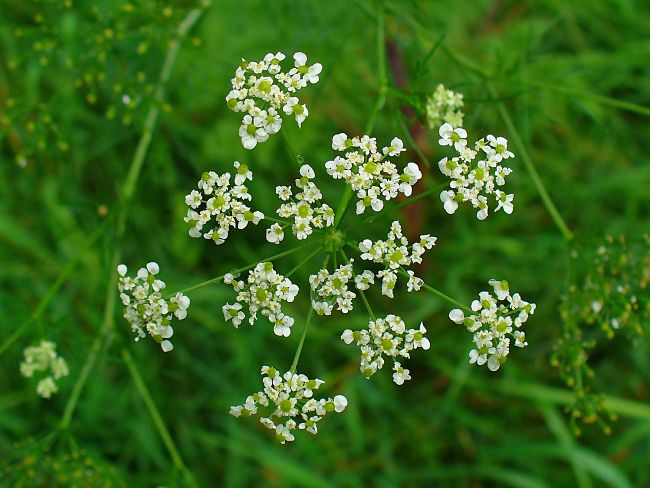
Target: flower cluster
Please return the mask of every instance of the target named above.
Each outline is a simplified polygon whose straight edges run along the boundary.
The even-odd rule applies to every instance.
[[[361,259],[383,264],[386,268],[377,272],[377,277],[382,278],[382,294],[392,298],[394,289],[397,283],[397,276],[402,267],[422,262],[422,256],[427,249],[431,249],[435,244],[437,238],[428,235],[421,235],[419,242],[413,244],[409,250],[409,244],[407,239],[403,234],[399,221],[394,221],[391,225],[387,240],[373,242],[369,238],[359,243],[359,249],[362,253]],[[412,272],[408,270],[409,279],[407,285],[408,291],[419,290],[424,282]]]
[[[247,305],[249,316],[248,321],[252,326],[257,319],[258,311],[273,324],[275,335],[288,337],[295,320],[282,312],[281,302],[293,302],[299,290],[298,286],[294,284],[287,278],[275,271],[271,262],[264,262],[258,264],[254,269],[250,271],[246,282],[237,279],[231,274],[227,274],[224,278],[224,282],[231,285],[237,293],[236,303],[223,305],[222,309],[226,321],[232,321],[233,326],[238,327],[246,317],[243,311],[243,302]]]
[[[292,231],[297,238],[301,240],[305,239],[313,233],[313,228],[321,229],[333,225],[335,216],[333,209],[325,203],[318,205],[322,199],[322,194],[316,184],[311,181],[315,176],[313,168],[306,164],[300,167],[300,178],[295,180],[295,185],[300,191],[294,197],[291,186],[276,186],[276,192],[279,198],[285,202],[278,208],[277,213],[280,217],[287,219],[293,218]],[[279,244],[284,238],[284,228],[275,222],[266,232],[266,237],[269,242]]]
[[[51,395],[57,392],[58,388],[55,381],[69,374],[67,362],[61,357],[57,355],[55,343],[48,341],[41,341],[40,345],[27,347],[24,351],[24,360],[20,365],[20,371],[23,376],[29,378],[33,377],[35,373],[44,373],[44,377],[39,380],[36,390],[38,395],[44,398],[49,399]]]
[[[513,153],[508,150],[508,141],[504,138],[490,135],[477,141],[473,150],[467,144],[467,131],[460,127],[455,128],[450,123],[444,123],[439,130],[439,144],[443,146],[451,146],[457,151],[458,155],[450,159],[446,157],[439,161],[438,165],[441,172],[452,180],[450,184],[451,189],[442,191],[440,197],[446,212],[452,214],[457,210],[459,203],[469,201],[474,208],[478,209],[477,218],[483,221],[489,214],[488,196],[493,194],[496,205],[495,212],[501,209],[508,214],[512,214],[514,195],[506,193],[496,188],[504,185],[507,176],[512,172],[511,168],[504,166],[504,161],[514,157]]]
[[[307,66],[307,56],[301,52],[295,53],[293,66],[286,73],[280,63],[286,58],[282,52],[268,53],[262,61],[252,62],[242,61],[231,81],[232,89],[226,97],[227,106],[233,111],[245,113],[239,131],[243,147],[253,149],[258,143],[266,141],[269,136],[280,131],[282,124],[281,112],[294,117],[299,127],[308,115],[308,109],[295,95],[301,89],[312,83],[317,83],[323,66],[319,63]]]
[[[336,156],[334,160],[328,161],[325,166],[329,175],[336,179],[342,179],[351,186],[357,195],[356,214],[362,214],[369,207],[378,212],[383,208],[384,202],[396,198],[400,192],[406,196],[410,196],[412,192],[412,187],[423,177],[416,163],[409,162],[400,175],[397,166],[386,158],[399,156],[405,149],[402,141],[398,137],[393,138],[390,145],[378,152],[376,139],[366,135],[359,137],[349,138],[344,132],[334,136],[332,140],[332,148],[337,151],[346,152],[344,157]]]
[[[331,274],[327,269],[321,269],[316,275],[311,275],[309,279],[312,291],[312,306],[318,315],[331,315],[335,305],[341,313],[349,313],[353,308],[353,301],[357,295],[347,287],[353,276],[353,258],[348,264],[342,265]],[[364,275],[368,280],[374,280],[374,275],[369,271],[370,275]],[[363,283],[364,274],[360,275],[358,283]]]
[[[203,173],[198,183],[198,190],[193,190],[185,198],[185,202],[189,207],[185,220],[190,226],[189,233],[190,237],[199,238],[202,234],[205,239],[211,239],[218,245],[224,243],[228,236],[230,228],[244,229],[250,223],[257,225],[264,216],[262,212],[251,210],[244,202],[252,199],[245,184],[246,180],[252,180],[252,173],[247,166],[236,161],[234,165],[235,171],[234,186],[231,186],[231,173],[225,173],[220,175],[212,171]],[[208,230],[203,229],[205,225],[213,219],[215,220],[216,226]]]
[[[303,374],[299,374],[289,371],[282,375],[272,367],[264,366],[261,371],[264,376],[263,381],[264,389],[247,397],[246,402],[242,405],[231,407],[230,414],[236,417],[249,417],[258,413],[258,408],[261,407],[271,412],[266,416],[261,416],[259,420],[262,425],[276,432],[277,439],[283,444],[288,441],[294,441],[293,430],[297,428],[315,435],[318,431],[318,422],[329,412],[342,412],[347,406],[347,399],[342,395],[337,395],[333,398],[319,399],[314,399],[314,393],[325,382],[319,379],[310,379]]]
[[[489,284],[493,287],[494,295],[486,291],[480,292],[479,298],[471,303],[471,310],[476,313],[466,316],[461,309],[453,309],[449,314],[449,318],[455,323],[464,325],[473,335],[473,341],[476,347],[469,352],[469,363],[481,365],[486,364],[491,371],[497,371],[505,361],[510,351],[511,337],[515,341],[514,346],[523,348],[528,345],[525,339],[525,334],[520,329],[530,315],[534,313],[536,305],[523,300],[518,293],[511,295],[507,281],[490,280]]]
[[[463,99],[463,95],[448,89],[442,84],[438,84],[434,92],[427,98],[426,107],[426,118],[430,129],[439,128],[441,124],[448,123],[455,127],[462,126],[464,115],[462,111],[464,104]]]
[[[130,323],[132,331],[136,333],[135,341],[145,337],[147,332],[160,345],[163,351],[168,352],[174,348],[169,340],[174,332],[171,323],[174,317],[180,320],[186,319],[190,298],[179,292],[168,300],[163,297],[161,292],[166,286],[165,282],[157,278],[159,267],[156,262],[149,262],[145,267],[139,269],[135,278],[127,277],[127,267],[123,264],[118,265],[118,286],[121,300],[125,308],[123,317]]]
[[[419,348],[426,350],[430,348],[430,341],[424,336],[426,329],[422,323],[418,329],[406,329],[405,323],[398,315],[389,315],[385,318],[380,318],[370,321],[368,328],[360,331],[345,330],[340,338],[347,344],[354,342],[360,347],[361,352],[360,371],[367,379],[384,366],[384,355],[393,358],[393,380],[397,385],[401,385],[407,380],[411,379],[409,370],[404,368],[398,360],[399,357],[410,358],[410,351]]]

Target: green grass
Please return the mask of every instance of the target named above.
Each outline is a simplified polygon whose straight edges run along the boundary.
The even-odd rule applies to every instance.
[[[133,1],[133,12],[124,9],[125,1],[95,2],[22,2],[4,1],[0,23],[0,271],[0,481],[8,486],[115,486],[537,486],[621,487],[650,485],[650,418],[647,339],[620,334],[611,340],[586,327],[586,338],[599,339],[590,356],[594,391],[603,393],[606,410],[618,416],[607,436],[598,425],[581,425],[582,434],[575,437],[567,409],[575,398],[549,360],[564,329],[559,302],[570,284],[581,282],[569,253],[587,256],[607,234],[623,234],[633,240],[650,230],[649,66],[650,6],[629,0],[494,2],[385,1],[385,13],[378,1],[219,1],[207,8],[176,1],[168,13],[151,0]],[[297,323],[290,338],[281,340],[263,323],[236,329],[224,322],[220,306],[233,299],[233,290],[216,280],[196,290],[193,286],[291,248],[267,245],[262,226],[233,234],[222,247],[186,236],[184,198],[204,170],[226,171],[236,159],[249,165],[256,176],[250,187],[256,205],[270,215],[276,204],[274,187],[294,179],[297,154],[318,170],[332,157],[331,136],[336,133],[358,134],[371,128],[381,144],[398,135],[409,143],[408,159],[432,162],[420,189],[434,194],[352,229],[349,239],[383,238],[392,217],[401,219],[410,235],[429,232],[439,238],[419,272],[431,287],[466,304],[493,278],[507,278],[512,288],[539,306],[526,326],[528,348],[514,350],[498,374],[466,364],[472,337],[447,319],[450,305],[428,290],[387,300],[374,289],[365,294],[375,314],[400,313],[408,324],[425,322],[432,346],[409,359],[412,380],[397,388],[387,367],[367,381],[358,373],[358,351],[338,340],[343,329],[364,326],[368,317],[360,300],[351,315],[312,319],[300,356],[299,371],[326,380],[326,395],[342,393],[350,399],[347,411],[324,420],[317,437],[299,434],[294,444],[281,447],[254,419],[235,419],[227,411],[259,387],[262,364],[289,369],[309,310],[305,290],[322,254],[292,275],[302,292],[289,308]],[[401,108],[432,91],[439,82],[465,94],[466,126],[473,137],[489,133],[507,136],[516,155],[508,188],[516,194],[514,215],[495,214],[480,223],[469,208],[447,216],[433,190],[444,181],[435,164],[444,155],[434,131],[416,129]],[[302,52],[325,66],[319,83],[303,91],[310,115],[300,130],[287,119],[280,134],[249,152],[236,137],[240,118],[224,105],[232,75],[241,58],[256,59],[271,51]],[[135,343],[116,298],[114,265],[124,261],[132,270],[151,260],[159,262],[169,290],[193,289],[188,319],[175,325],[174,352],[165,355],[151,339]],[[43,339],[53,340],[70,365],[70,376],[59,381],[60,392],[50,401],[37,398],[34,383],[18,374],[23,349]],[[309,247],[278,259],[276,267],[287,272],[311,254]],[[345,193],[334,182],[322,188],[333,208]],[[340,220],[343,229],[357,224],[349,210]],[[85,457],[95,478],[78,474]]]

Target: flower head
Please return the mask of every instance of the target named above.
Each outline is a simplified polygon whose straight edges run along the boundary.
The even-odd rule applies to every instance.
[[[399,193],[409,197],[412,192],[412,187],[423,177],[416,163],[409,163],[400,174],[396,165],[387,158],[394,157],[405,151],[403,143],[398,137],[393,138],[390,145],[378,151],[376,139],[366,135],[359,137],[348,138],[346,134],[342,133],[334,136],[332,140],[332,148],[337,151],[345,152],[345,156],[337,156],[325,164],[328,174],[335,179],[342,179],[351,186],[357,195],[356,214],[363,214],[368,207],[377,212],[383,209],[384,203],[397,197]]]
[[[261,211],[253,211],[245,202],[250,201],[252,198],[245,184],[246,180],[252,180],[253,175],[248,166],[235,161],[234,185],[231,186],[232,175],[230,173],[218,174],[212,171],[204,173],[198,183],[198,190],[192,190],[185,198],[185,202],[189,207],[184,220],[190,225],[189,235],[195,238],[202,237],[213,241],[218,245],[223,244],[228,237],[231,228],[245,229],[249,223],[256,225],[265,217]],[[207,230],[208,224],[213,221],[217,225]]]
[[[293,302],[299,290],[297,285],[293,284],[290,280],[275,271],[271,262],[260,263],[250,272],[246,281],[240,280],[230,274],[226,275],[224,282],[231,285],[237,293],[236,303],[223,305],[222,310],[226,321],[230,321],[237,328],[245,318],[242,304],[246,304],[249,314],[248,322],[252,326],[257,319],[258,312],[269,319],[274,327],[275,335],[289,337],[294,322],[293,318],[283,313],[282,308],[282,302]]]
[[[479,298],[471,303],[471,310],[476,313],[466,316],[461,309],[453,309],[449,314],[449,319],[456,323],[464,325],[473,335],[473,341],[476,347],[469,352],[469,363],[481,365],[486,364],[491,371],[497,371],[505,360],[509,353],[511,344],[514,340],[514,346],[523,348],[528,345],[521,327],[535,311],[536,305],[523,300],[518,293],[510,294],[508,282],[503,280],[490,280],[488,284],[492,286],[494,294],[484,291],[479,294]]]
[[[132,331],[136,333],[136,342],[148,334],[161,345],[161,349],[165,352],[171,351],[174,347],[169,340],[175,331],[171,325],[173,319],[184,320],[191,300],[180,292],[169,299],[165,299],[160,292],[166,287],[165,282],[157,278],[159,267],[157,263],[151,262],[144,267],[139,269],[135,278],[127,276],[128,269],[124,264],[118,265],[118,288],[121,300],[124,306],[124,317],[130,324]]]
[[[242,61],[231,81],[232,88],[226,97],[227,107],[236,112],[245,113],[239,131],[242,144],[246,149],[253,149],[259,143],[265,142],[271,135],[280,131],[282,124],[281,112],[294,117],[299,127],[308,115],[308,108],[295,96],[296,92],[310,84],[318,83],[322,67],[319,62],[308,66],[306,54],[300,52],[293,54],[294,66],[285,72],[281,63],[287,58],[282,52],[268,53],[261,61],[255,62]]]
[[[305,374],[298,374],[291,371],[282,374],[275,368],[264,366],[262,370],[264,388],[260,391],[248,396],[244,404],[231,407],[230,414],[236,417],[248,417],[260,414],[260,423],[269,429],[275,431],[276,438],[282,445],[295,439],[293,432],[296,428],[306,431],[314,435],[318,432],[318,423],[328,413],[333,412],[340,413],[347,407],[348,401],[343,395],[337,395],[333,398],[327,398],[315,399],[315,393],[325,381],[318,379],[309,379]]]
[[[52,395],[58,391],[56,380],[68,375],[69,371],[67,363],[62,357],[58,356],[56,349],[56,344],[50,341],[42,341],[38,346],[31,346],[26,348],[23,353],[24,359],[20,365],[20,371],[23,376],[29,378],[33,377],[37,373],[42,373],[36,389],[38,395],[44,398],[49,399]]]
[[[430,348],[430,341],[424,336],[426,329],[422,323],[418,329],[406,329],[405,322],[398,316],[392,315],[370,321],[367,329],[356,331],[348,329],[343,332],[341,339],[347,344],[356,343],[360,348],[361,352],[360,371],[366,378],[370,378],[375,372],[382,368],[385,362],[384,355],[393,358],[394,368],[393,381],[399,385],[411,378],[408,370],[403,368],[398,360],[399,357],[409,358],[412,350],[420,348],[426,350]]]
[[[449,190],[443,190],[440,194],[440,198],[447,213],[452,214],[456,211],[460,203],[468,201],[477,211],[477,218],[481,220],[487,218],[489,211],[488,197],[493,196],[496,206],[495,211],[501,210],[510,215],[514,208],[513,203],[514,195],[505,193],[496,187],[505,185],[506,176],[513,172],[511,168],[504,166],[503,161],[514,157],[513,153],[508,150],[508,141],[504,138],[490,135],[476,142],[474,149],[468,148],[466,138],[468,133],[462,128],[454,128],[447,122],[440,127],[440,144],[453,146],[459,155],[451,158],[446,157],[440,160],[438,164],[440,170],[443,174],[451,179]]]

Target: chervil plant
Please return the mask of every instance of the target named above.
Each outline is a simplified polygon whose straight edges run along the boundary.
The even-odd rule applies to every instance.
[[[424,177],[418,164],[399,157],[408,150],[401,139],[393,136],[389,145],[380,148],[369,126],[366,134],[357,137],[341,133],[331,136],[331,149],[338,154],[318,165],[300,164],[294,182],[279,182],[276,188],[278,206],[274,211],[254,209],[246,182],[255,179],[250,166],[236,161],[232,172],[209,171],[202,174],[197,187],[186,195],[188,234],[224,245],[231,234],[266,220],[272,222],[266,231],[266,241],[279,246],[289,233],[304,244],[165,297],[161,294],[166,284],[155,277],[159,268],[154,262],[141,269],[134,280],[126,276],[126,266],[119,265],[119,285],[126,317],[138,339],[148,333],[167,352],[171,351],[172,320],[185,318],[190,300],[185,294],[207,284],[221,282],[234,288],[236,301],[222,305],[223,319],[237,328],[244,322],[254,325],[261,320],[270,323],[278,340],[290,336],[297,321],[305,323],[292,366],[283,374],[268,366],[262,367],[264,389],[247,397],[245,404],[231,408],[231,414],[242,418],[260,414],[259,422],[273,431],[280,442],[294,441],[294,429],[317,433],[316,425],[327,411],[343,412],[348,401],[341,393],[328,400],[313,400],[313,393],[324,381],[297,373],[297,366],[310,323],[323,320],[336,313],[350,313],[361,300],[368,316],[367,329],[345,330],[340,340],[360,347],[360,371],[367,379],[382,368],[387,358],[391,358],[394,384],[402,385],[413,377],[403,363],[418,349],[429,350],[430,342],[425,324],[408,324],[398,315],[377,316],[368,296],[377,287],[382,295],[392,299],[398,286],[412,293],[424,291],[446,298],[455,308],[448,316],[471,331],[475,347],[469,354],[469,363],[486,364],[492,372],[498,370],[509,354],[511,344],[520,348],[527,345],[522,327],[536,306],[511,293],[506,281],[491,280],[494,295],[484,291],[468,308],[429,285],[410,268],[422,263],[425,252],[432,251],[438,238],[426,233],[410,244],[398,219],[382,232],[379,224],[368,225],[378,214],[427,196],[414,193],[414,186]],[[305,53],[293,54],[294,66],[284,72],[281,63],[288,57],[281,53],[269,53],[259,62],[241,62],[226,100],[229,109],[245,113],[239,135],[245,148],[251,149],[282,129],[281,111],[294,116],[299,126],[304,122],[308,110],[292,93],[318,81],[322,65],[307,66]],[[498,209],[513,213],[512,197],[497,189],[512,170],[502,163],[514,157],[505,138],[490,135],[476,143],[474,149],[467,148],[467,131],[444,121],[439,128],[440,145],[453,147],[460,155],[439,161],[440,172],[451,179],[451,189],[441,192],[445,212],[454,213],[459,202],[470,201],[482,220],[488,215],[487,196],[494,195]],[[303,248],[310,248],[310,254],[296,267],[284,274],[274,262]],[[343,197],[335,208],[317,183],[327,177],[339,182]],[[322,264],[314,266],[306,289],[289,278],[297,269],[308,267],[320,255]],[[306,319],[289,315],[282,304],[302,300],[311,308]],[[450,111],[460,107],[460,97],[454,96],[447,100]],[[369,238],[377,232],[387,234],[386,240]],[[401,203],[388,206],[401,195]],[[463,119],[454,114],[454,123]]]

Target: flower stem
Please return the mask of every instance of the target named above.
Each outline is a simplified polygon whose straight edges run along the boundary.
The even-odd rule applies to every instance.
[[[288,278],[301,268],[308,262],[317,254],[323,249],[319,247],[287,273],[284,275],[287,279]]]
[[[473,313],[470,308],[459,301],[442,292],[431,286],[425,283],[423,283],[422,287],[427,290],[446,301],[463,310],[469,313]],[[407,272],[402,268],[400,268],[399,273],[403,276],[408,278],[409,276]]]
[[[367,298],[364,291],[359,289],[360,290],[358,290],[360,294],[365,307],[371,319],[374,321],[376,320],[376,316],[373,311]],[[348,264],[349,260],[346,254],[342,248],[340,251],[344,259],[346,264]]]
[[[198,486],[191,473],[186,466],[167,428],[155,402],[148,389],[128,349],[123,348],[121,352],[122,357],[133,379],[137,389],[144,402],[164,444],[172,459],[174,466],[184,475],[188,485],[195,487]]]
[[[86,239],[83,245],[77,251],[75,255],[60,272],[46,294],[40,301],[30,316],[20,324],[8,338],[4,340],[0,346],[0,356],[28,329],[28,327],[41,317],[67,278],[84,255],[84,252],[92,246],[98,238],[102,236],[108,225],[112,221],[112,217],[108,217],[105,221],[100,224]]]
[[[314,313],[313,307],[312,307],[310,302],[310,308],[305,326],[302,333],[292,364],[290,370],[293,374],[296,372],[297,365],[302,351],[307,332],[309,326]]]
[[[263,262],[271,262],[292,254],[300,250],[318,243],[319,242],[311,242],[269,257],[248,265],[247,266],[230,271],[229,273],[235,275],[252,269],[260,263]],[[179,292],[184,294],[191,291],[213,284],[221,282],[228,273],[224,274],[200,283],[181,290]]]
[[[122,191],[116,226],[116,238],[112,259],[101,329],[91,346],[79,376],[67,401],[62,418],[59,424],[60,430],[66,430],[69,426],[82,390],[95,364],[99,352],[111,336],[111,332],[114,326],[114,313],[117,294],[117,283],[118,277],[117,270],[122,254],[122,243],[125,233],[129,207],[134,195],[143,165],[160,112],[160,106],[164,98],[165,87],[170,77],[182,40],[203,14],[204,9],[193,9],[182,21],[176,31],[176,37],[170,43],[154,94],[154,102],[148,111],[143,132],[136,148]]]
[[[512,137],[534,184],[547,210],[566,241],[571,241],[574,236],[556,207],[546,189],[538,173],[522,139],[519,133],[515,127],[509,114],[503,102],[497,102],[498,109],[505,125]],[[488,85],[489,92],[493,98],[498,98],[498,94],[492,85]]]

